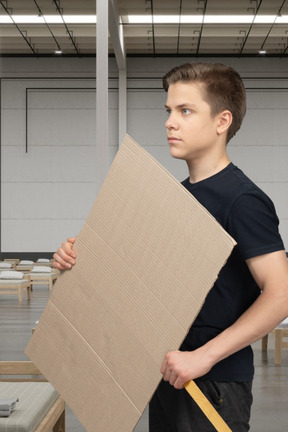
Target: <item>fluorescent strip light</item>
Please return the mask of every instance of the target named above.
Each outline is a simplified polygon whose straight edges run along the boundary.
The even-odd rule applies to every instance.
[[[63,24],[63,21],[60,15],[44,15],[44,16],[46,23],[51,24]],[[64,19],[64,16],[63,17]]]
[[[128,18],[128,22],[132,24],[152,24],[152,16],[150,15],[130,15],[126,18]]]
[[[185,23],[193,23],[197,24],[202,23],[203,17],[202,15],[182,15],[181,17],[178,15],[162,15],[164,16],[158,15],[154,15],[153,18],[153,22],[156,24],[179,24],[179,22],[184,24]]]
[[[64,21],[69,24],[94,24],[97,22],[96,15],[79,15],[81,16],[73,15],[63,15]],[[46,20],[46,15],[45,18]]]
[[[0,15],[0,23],[3,24],[11,24],[12,22],[12,21],[8,15]]]
[[[176,15],[153,15],[153,24],[179,24],[179,19],[181,24],[200,24],[203,22],[207,24],[252,24],[253,22],[256,24],[273,24],[274,22],[277,24],[284,24],[288,23],[288,16],[277,17],[274,15],[262,15],[256,16],[254,21],[254,15],[205,15],[204,20],[203,19],[203,15],[183,15],[180,17]],[[152,24],[152,15],[128,15],[128,20],[129,24]]]
[[[29,15],[12,15],[13,20],[18,24],[43,24],[45,20],[49,24],[61,24],[63,23],[62,19],[60,15],[46,15],[42,16],[36,15],[31,16]],[[94,24],[97,22],[96,15],[63,15],[63,18],[66,24]],[[7,15],[0,15],[0,24],[11,24],[12,22],[11,18]]]
[[[161,24],[159,23],[172,24],[179,23],[179,15],[154,15],[153,18],[154,23]]]
[[[179,24],[179,19],[181,23],[201,23],[203,19],[203,16],[201,15],[190,16],[186,15],[187,16],[181,16],[181,21],[179,15],[155,15],[154,14],[153,19],[154,24]],[[150,15],[129,15],[128,18],[128,22],[131,24],[152,24],[152,16]]]
[[[203,15],[196,15],[192,16],[186,15],[182,15],[181,18],[181,24],[201,24],[203,21]]]
[[[288,22],[288,15],[281,15],[283,16],[278,16],[276,19],[276,24],[287,24]]]
[[[275,19],[276,19],[276,15],[258,15],[260,16],[256,16],[254,22],[256,24],[270,24],[274,23]]]
[[[207,24],[249,24],[253,22],[253,16],[251,15],[206,15],[204,18],[204,23]]]
[[[12,17],[15,23],[20,24],[24,23],[39,24],[43,24],[44,22],[42,16],[36,15],[12,15]],[[3,16],[2,14],[0,17],[0,23],[12,23],[12,22],[11,18],[7,15]]]
[[[180,24],[202,24],[202,21],[206,24],[252,24],[253,22],[256,24],[288,24],[288,15],[279,16],[271,15],[259,15],[255,17],[252,15],[206,15],[203,20],[203,15],[182,15],[181,17],[178,15],[154,15],[153,20],[154,24]],[[34,15],[12,15],[13,20],[18,24],[43,24],[45,20],[49,24],[62,24],[62,19],[60,15],[46,15],[42,16]],[[97,24],[97,19],[96,15],[63,15],[64,21],[68,24]],[[152,15],[127,15],[129,25],[130,24],[152,24]],[[0,24],[11,24],[12,22],[11,18],[7,15],[0,15]]]

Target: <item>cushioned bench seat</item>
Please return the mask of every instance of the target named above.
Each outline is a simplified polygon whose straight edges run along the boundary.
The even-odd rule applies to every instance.
[[[18,397],[19,401],[16,404],[15,410],[11,413],[9,417],[0,417],[0,432],[34,432],[47,413],[59,397],[59,395],[53,387],[48,382],[0,382],[0,394],[1,399],[13,397]]]
[[[0,399],[6,399],[12,397],[18,397],[19,401],[16,405],[15,409],[8,418],[0,418],[0,432],[52,432],[65,432],[65,402],[41,374],[41,373],[31,361],[0,361]]]

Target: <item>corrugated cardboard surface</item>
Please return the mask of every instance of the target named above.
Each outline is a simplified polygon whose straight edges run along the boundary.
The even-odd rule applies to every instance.
[[[74,268],[60,275],[34,334],[26,350],[27,355],[43,373],[66,401],[88,432],[132,432],[161,378],[159,370],[166,352],[178,348],[235,244],[233,240],[195,199],[154,159],[128,136],[126,136],[85,224],[76,241],[77,263]]]

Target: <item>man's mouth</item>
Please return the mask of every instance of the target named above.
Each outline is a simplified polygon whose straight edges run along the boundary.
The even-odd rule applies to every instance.
[[[167,139],[169,143],[172,142],[176,142],[180,141],[180,139],[175,137],[169,136],[168,135]]]

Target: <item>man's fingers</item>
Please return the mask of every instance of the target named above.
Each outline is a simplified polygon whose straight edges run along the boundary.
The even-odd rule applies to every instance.
[[[53,268],[60,270],[65,270],[71,268],[71,264],[69,268],[69,263],[67,263],[64,265],[63,265],[56,261],[53,261],[53,265],[52,263]]]
[[[182,371],[181,373],[181,367],[179,370],[179,365],[176,361],[179,356],[179,351],[176,351],[172,352],[168,352],[165,357],[162,364],[160,371],[163,376],[163,380],[165,381],[169,381],[169,383],[177,389],[182,389],[186,381],[187,381],[186,376],[185,377]]]
[[[68,242],[74,244],[77,238],[78,237],[73,237],[72,239],[71,237],[67,239]]]
[[[62,259],[67,262],[71,261],[71,265],[75,263],[73,256],[74,255],[76,254],[72,251],[71,247],[68,242],[64,242],[63,244],[62,242],[62,247],[57,250],[56,254]]]
[[[55,261],[53,263],[53,267],[58,268],[56,269],[63,270],[68,269],[72,267],[72,263],[69,262],[64,260],[58,253],[55,253],[53,256],[53,257]]]
[[[171,371],[169,381],[170,385],[174,386],[176,381],[177,381],[178,376],[175,372]]]
[[[74,244],[77,238],[75,237],[71,238],[68,238],[66,243],[68,243],[69,246],[68,247],[70,250],[70,254],[73,258],[77,258],[75,257],[77,256],[75,252],[72,248],[72,247]]]
[[[53,266],[58,269],[62,270],[71,268],[75,263],[76,253],[72,250],[72,246],[70,242],[67,241],[62,243],[62,247],[57,250],[57,252],[53,255],[55,262],[54,260]]]
[[[166,357],[165,357],[162,364],[160,371],[161,374],[164,375],[167,367],[167,364]]]
[[[174,385],[174,383],[177,378],[177,374],[173,371],[173,369],[169,364],[166,356],[162,364],[160,371],[163,376],[164,381],[170,381],[168,382],[172,385]]]
[[[170,385],[174,386],[176,390],[177,389],[182,389],[184,384],[183,384],[182,380],[183,381],[178,374],[178,373],[169,368],[167,368],[163,376],[163,380],[165,381],[169,381]]]
[[[76,256],[76,255],[72,248],[73,245],[68,241],[62,243],[61,248],[58,249],[57,252],[63,259],[67,259],[66,258],[65,254],[69,256],[70,257],[74,255]]]
[[[184,380],[179,377],[181,376],[177,376],[176,380],[174,381],[173,385],[175,389],[182,389],[184,386],[186,382],[187,381],[182,381]]]
[[[59,270],[63,270],[72,268],[73,265],[75,265],[77,255],[73,249],[72,249],[77,237],[71,237],[73,238],[68,238],[67,241],[63,242],[61,246],[53,256],[54,260],[53,263],[53,267]]]

